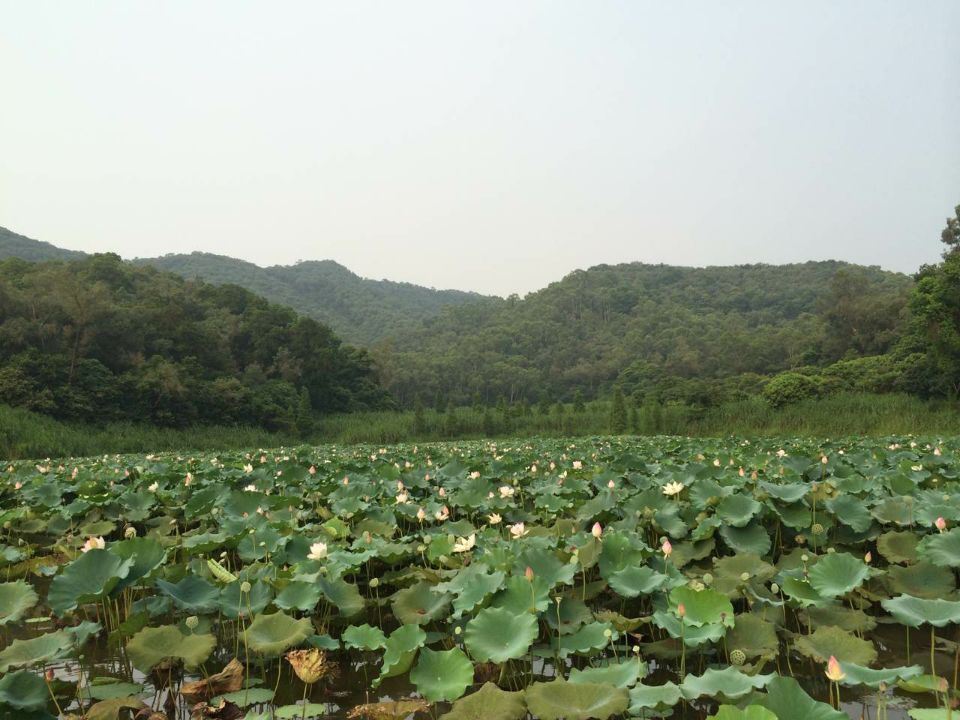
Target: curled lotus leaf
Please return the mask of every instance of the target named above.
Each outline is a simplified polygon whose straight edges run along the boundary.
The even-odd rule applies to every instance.
[[[0,713],[5,705],[18,711],[44,711],[50,698],[48,688],[43,679],[33,672],[23,670],[0,676]],[[10,718],[20,718],[20,714],[10,714]]]
[[[426,634],[418,624],[406,624],[398,628],[387,638],[385,652],[382,662],[380,676],[372,683],[375,688],[386,678],[397,676],[407,671],[411,666],[419,648],[423,646],[426,640]]]
[[[603,720],[625,712],[630,704],[630,697],[627,690],[604,684],[576,684],[559,679],[549,682],[535,682],[525,689],[525,698],[529,711],[541,720]]]
[[[722,705],[718,709],[716,714],[708,716],[707,720],[778,720],[777,716],[769,710],[759,705],[750,705],[742,709],[732,705]]]
[[[688,675],[680,685],[680,690],[684,698],[691,700],[704,696],[724,701],[736,700],[747,695],[753,690],[763,688],[776,676],[772,674],[764,675],[747,675],[731,665],[721,670],[709,668],[700,676]]]
[[[365,623],[362,625],[352,625],[345,629],[341,637],[345,647],[363,650],[374,650],[386,647],[386,636],[380,628]]]
[[[22,580],[12,582],[0,583],[0,626],[17,622],[22,619],[27,612],[37,604],[39,598],[37,594],[29,584]]]
[[[638,659],[628,659],[619,663],[612,663],[597,667],[589,667],[584,669],[572,668],[567,681],[575,684],[579,683],[608,684],[620,688],[629,688],[636,684],[640,678],[646,673],[646,664]]]
[[[648,595],[661,589],[668,579],[666,575],[661,574],[646,566],[642,565],[625,568],[612,574],[609,579],[609,585],[619,595],[626,598],[633,598],[643,595]]]
[[[73,647],[73,639],[71,635],[61,630],[24,640],[16,639],[0,653],[0,674],[5,673],[11,668],[29,667],[65,657]]]
[[[927,623],[941,628],[946,625],[960,623],[960,601],[949,601],[941,599],[927,599],[914,597],[907,595],[901,595],[897,597],[883,600],[881,604],[885,610],[890,613],[902,624],[914,628]]]
[[[804,691],[796,680],[790,677],[775,677],[767,684],[766,694],[758,697],[754,702],[766,708],[775,714],[778,720],[849,720],[849,716],[845,713],[835,710],[828,704],[816,701]]]
[[[859,638],[849,632],[833,626],[823,626],[816,629],[812,634],[799,637],[795,642],[794,646],[796,650],[805,656],[824,664],[833,656],[839,661],[868,666],[877,660],[877,651],[871,641]]]
[[[143,672],[147,672],[165,660],[182,660],[187,668],[196,668],[208,658],[216,645],[216,637],[210,634],[183,634],[175,624],[152,628],[145,628],[132,637],[127,645],[127,652],[134,666]]]
[[[259,614],[245,631],[246,641],[251,649],[259,653],[270,656],[275,656],[294,646],[301,644],[313,633],[313,626],[308,618],[295,619],[281,612],[270,614]]]
[[[420,652],[416,665],[409,674],[410,679],[424,698],[432,702],[457,700],[474,681],[474,666],[461,649],[455,648],[443,651],[435,651],[425,647]]]
[[[876,689],[882,684],[892,686],[898,682],[918,677],[924,673],[923,668],[918,665],[879,669],[873,669],[852,663],[841,661],[840,666],[845,676],[841,683],[848,686],[860,685]]]

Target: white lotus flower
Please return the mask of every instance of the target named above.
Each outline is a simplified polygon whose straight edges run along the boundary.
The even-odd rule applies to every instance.
[[[156,492],[158,488],[158,484],[159,483],[155,482],[148,486],[148,491],[151,492]]]
[[[499,493],[501,498],[509,498],[514,496],[515,492],[514,488],[508,485],[504,485],[499,487]]]
[[[90,550],[95,549],[105,549],[105,539],[102,536],[98,537],[89,537],[80,550],[85,553]]]
[[[476,542],[476,534],[474,533],[465,538],[457,538],[453,546],[452,551],[455,553],[460,553],[467,552],[475,546]]]
[[[515,538],[520,538],[528,534],[529,530],[525,528],[525,522],[519,522],[510,526],[510,531],[511,535]]]
[[[488,520],[489,524],[494,525],[501,523],[502,519],[501,515],[497,513],[493,513],[488,516]]]
[[[677,495],[683,491],[685,487],[683,483],[676,481],[668,483],[664,486],[662,491],[664,495],[669,496]]]
[[[311,560],[322,560],[326,558],[328,553],[328,548],[326,544],[321,542],[311,544],[309,554],[306,556]]]

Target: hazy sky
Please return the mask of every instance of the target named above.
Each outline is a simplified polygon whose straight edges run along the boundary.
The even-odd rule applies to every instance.
[[[0,226],[68,248],[117,252],[126,257],[201,250],[240,257],[264,265],[331,257],[364,276],[505,294],[536,289],[580,266],[630,261],[699,265],[837,258],[908,271],[937,258],[943,220],[960,199],[960,1],[906,1],[694,2],[488,0],[285,2],[0,0]]]

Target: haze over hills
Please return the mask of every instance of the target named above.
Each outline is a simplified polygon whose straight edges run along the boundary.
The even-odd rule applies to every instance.
[[[913,281],[906,275],[836,261],[696,268],[634,263],[598,266],[569,273],[565,278],[525,297],[489,297],[453,290],[439,291],[410,284],[364,279],[331,260],[264,268],[233,258],[200,252],[130,261],[216,285],[232,283],[328,325],[345,341],[370,347],[384,386],[402,405],[513,401],[604,397],[615,384],[634,396],[710,404],[741,393],[755,393],[769,377],[785,370],[887,353],[902,335],[907,295]],[[84,256],[5,231],[0,234],[0,258],[12,256],[33,260],[71,259]]]

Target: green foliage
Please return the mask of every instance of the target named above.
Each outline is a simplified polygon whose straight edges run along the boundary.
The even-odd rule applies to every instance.
[[[820,385],[816,378],[796,372],[787,372],[778,375],[765,385],[763,392],[764,398],[775,407],[780,407],[787,404],[791,404],[814,397],[819,393]]]

